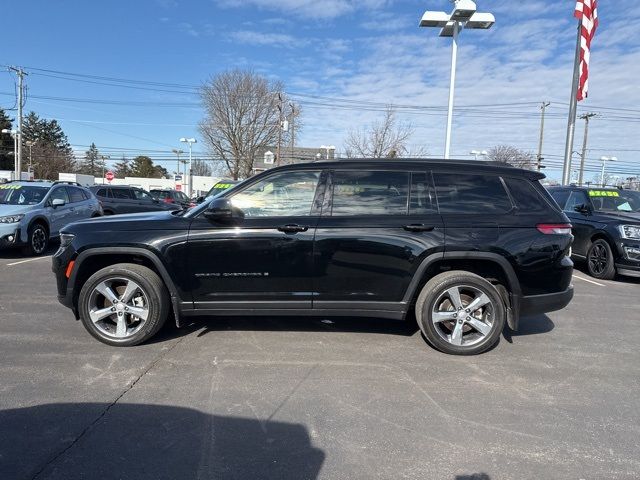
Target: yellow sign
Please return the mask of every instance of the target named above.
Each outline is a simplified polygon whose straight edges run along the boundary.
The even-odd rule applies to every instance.
[[[615,191],[599,190],[589,190],[589,196],[592,197],[620,197],[619,192]]]
[[[22,186],[21,185],[11,184],[0,184],[0,189],[9,189],[16,190],[22,188]]]

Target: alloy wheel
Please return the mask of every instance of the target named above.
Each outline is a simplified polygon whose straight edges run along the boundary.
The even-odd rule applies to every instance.
[[[608,254],[605,247],[600,244],[594,244],[590,252],[588,261],[591,269],[596,275],[600,275],[604,272],[607,267],[608,261]]]
[[[97,329],[103,334],[108,337],[120,340],[133,336],[143,328],[149,317],[149,296],[139,284],[130,279],[122,277],[117,277],[104,280],[95,286],[90,294],[88,302],[89,317]]]
[[[34,230],[31,239],[31,244],[34,254],[40,254],[45,250],[47,241],[45,232],[43,228],[38,226]]]
[[[487,294],[478,288],[469,285],[453,286],[445,291],[435,300],[431,313],[431,319],[437,333],[442,339],[455,346],[462,346],[467,347],[475,345],[483,341],[493,331],[495,309],[493,303]]]

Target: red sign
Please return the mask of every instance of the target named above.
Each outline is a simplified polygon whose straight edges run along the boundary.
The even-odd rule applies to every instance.
[[[107,171],[105,175],[105,179],[109,182],[111,182],[115,177],[114,173],[111,171]]]
[[[175,188],[177,192],[178,191],[181,191],[182,187],[182,185],[180,184],[176,184]]]

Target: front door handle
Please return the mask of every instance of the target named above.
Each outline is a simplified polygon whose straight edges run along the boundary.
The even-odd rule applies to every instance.
[[[435,227],[433,226],[426,225],[422,224],[411,224],[403,227],[405,231],[416,232],[424,232],[433,231]]]
[[[303,226],[295,224],[286,224],[288,225],[281,226],[277,228],[279,231],[286,233],[292,233],[305,232],[307,231],[309,227],[307,226]]]

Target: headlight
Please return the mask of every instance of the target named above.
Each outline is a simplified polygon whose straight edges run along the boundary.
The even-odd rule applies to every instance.
[[[621,234],[623,238],[632,239],[640,239],[640,225],[621,225],[619,227]]]
[[[24,214],[20,214],[16,215],[4,216],[0,217],[0,223],[17,223],[21,221],[24,217]]]
[[[73,240],[75,236],[75,235],[67,233],[61,233],[60,236],[60,247],[63,248],[69,245]]]

